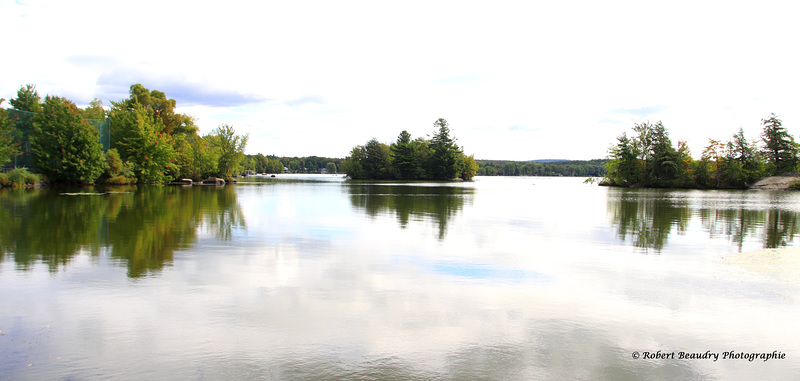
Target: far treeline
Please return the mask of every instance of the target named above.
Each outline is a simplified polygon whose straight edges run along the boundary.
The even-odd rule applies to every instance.
[[[431,139],[418,138],[413,140],[407,131],[402,131],[395,142],[389,145],[379,142],[374,138],[368,141],[365,145],[352,148],[350,155],[343,162],[344,172],[352,179],[407,180],[451,180],[459,178],[467,181],[471,180],[479,168],[472,155],[467,157],[456,143],[456,138],[450,136],[449,124],[446,120],[441,118],[433,123],[435,130]]]
[[[42,101],[34,85],[23,86],[17,93],[17,97],[10,100],[13,109],[0,109],[0,165],[10,162],[15,163],[19,155],[21,162],[44,175],[47,182],[82,184],[101,183],[118,184],[163,182],[181,178],[202,179],[212,176],[229,179],[240,172],[249,135],[238,136],[231,125],[222,124],[209,134],[201,136],[192,116],[175,112],[176,102],[160,91],[147,89],[140,84],[130,86],[130,98],[114,102],[108,111],[97,98],[87,107],[82,109],[66,98],[48,95]],[[0,182],[5,182],[26,169],[17,168],[6,175],[0,176]],[[104,138],[100,138],[100,130],[104,131]]]
[[[242,170],[255,172],[256,173],[275,174],[280,173],[327,173],[331,174],[340,172],[343,159],[339,158],[331,158],[314,156],[304,157],[280,157],[272,155],[266,156],[260,153],[255,155],[245,155],[241,163]]]
[[[686,142],[680,142],[674,147],[666,129],[660,121],[654,124],[647,122],[634,125],[631,138],[625,132],[617,138],[617,143],[610,148],[606,179],[600,185],[688,188],[746,188],[763,177],[798,172],[798,145],[783,126],[781,120],[773,113],[767,118],[762,120],[761,124],[763,129],[759,141],[747,140],[741,127],[728,141],[709,140],[709,144],[703,151],[699,160],[692,159]]]
[[[479,168],[476,174],[484,176],[567,176],[590,177],[600,177],[605,175],[606,171],[606,159],[597,159],[593,160],[555,160],[543,162],[531,161],[520,162],[516,161],[477,160]]]

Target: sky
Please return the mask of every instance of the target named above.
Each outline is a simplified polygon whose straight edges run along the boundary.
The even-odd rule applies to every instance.
[[[34,84],[40,95],[64,96],[82,107],[97,97],[107,105],[128,97],[129,86],[139,83],[178,101],[176,111],[194,116],[203,135],[222,124],[232,125],[238,134],[250,134],[246,153],[285,156],[346,157],[352,147],[374,138],[389,144],[405,129],[415,138],[433,134],[436,119],[445,118],[458,144],[477,159],[516,160],[605,158],[616,137],[641,122],[663,122],[673,142],[686,141],[697,159],[710,139],[727,140],[741,128],[749,139],[759,139],[761,120],[775,112],[792,135],[800,134],[800,56],[798,46],[800,6],[788,1],[541,1],[186,1],[0,0],[0,25],[6,39],[0,67],[0,98],[12,99],[24,84]]]

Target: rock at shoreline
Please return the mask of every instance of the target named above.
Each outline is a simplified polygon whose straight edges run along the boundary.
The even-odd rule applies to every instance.
[[[209,178],[203,181],[202,180],[202,184],[207,185],[225,185],[225,180],[220,178],[210,177]]]
[[[748,189],[759,190],[790,190],[790,184],[800,181],[800,175],[779,175],[777,176],[773,176],[762,179],[757,182],[749,187]]]

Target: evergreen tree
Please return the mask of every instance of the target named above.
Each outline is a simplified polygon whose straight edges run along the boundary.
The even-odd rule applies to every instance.
[[[764,145],[763,153],[765,156],[770,167],[769,174],[772,175],[788,172],[794,172],[797,170],[798,158],[798,145],[782,125],[781,121],[775,114],[771,114],[768,118],[762,120],[763,129],[762,138]]]
[[[629,186],[638,185],[642,183],[641,169],[636,146],[627,136],[625,132],[617,138],[617,144],[610,149],[610,159],[606,164],[607,173],[606,177],[612,181],[614,185],[623,186]]]
[[[18,110],[33,112],[39,112],[42,110],[41,99],[36,89],[35,85],[27,84],[26,86],[19,89],[17,93],[17,97],[10,100],[12,107]]]
[[[450,137],[449,123],[444,119],[441,118],[434,122],[434,127],[437,128],[431,140],[431,145],[432,152],[429,160],[432,179],[440,180],[448,180],[456,178],[460,174],[459,169],[459,159],[462,153],[456,144],[455,139]]]
[[[414,146],[412,145],[411,136],[406,130],[403,130],[398,137],[396,142],[390,146],[393,156],[393,166],[396,172],[396,178],[406,180],[416,178],[418,174],[417,171],[420,165],[415,154]]]
[[[392,176],[389,148],[385,145],[380,143],[374,138],[366,143],[364,147],[363,168],[368,179],[388,179]]]

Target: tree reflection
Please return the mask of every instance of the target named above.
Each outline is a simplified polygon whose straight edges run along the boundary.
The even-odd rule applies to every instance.
[[[673,226],[680,232],[685,231],[690,216],[688,206],[684,202],[667,199],[652,193],[644,193],[640,190],[630,189],[615,189],[609,189],[608,209],[614,224],[617,229],[617,235],[623,242],[630,236],[634,246],[647,249],[651,248],[660,251],[667,242]]]
[[[747,196],[752,193],[731,191],[726,193],[692,193],[690,197],[688,191],[651,190],[637,189],[615,189],[609,189],[608,198],[608,212],[617,231],[618,238],[624,241],[630,238],[634,246],[659,251],[666,245],[673,228],[680,234],[685,231],[692,216],[699,216],[703,229],[708,232],[711,238],[726,237],[741,251],[746,240],[753,239],[760,241],[764,248],[775,248],[785,246],[795,239],[798,234],[798,213],[790,210],[759,206],[748,208]],[[772,205],[781,203],[772,201]]]
[[[346,187],[350,195],[351,202],[354,207],[362,209],[370,216],[394,212],[401,227],[405,229],[412,218],[420,220],[434,220],[438,227],[438,238],[443,239],[446,235],[448,220],[455,216],[463,207],[465,200],[472,197],[473,190],[468,188],[441,186],[385,185],[362,183],[357,183]]]
[[[74,193],[66,193],[62,190],[27,191],[23,190],[0,191],[0,260],[4,260],[6,255],[13,255],[18,269],[28,269],[39,260],[53,271],[65,266],[80,252],[86,252],[97,257],[105,247],[111,256],[126,264],[129,277],[140,277],[159,270],[172,261],[174,251],[189,247],[196,241],[199,227],[203,226],[216,232],[217,237],[224,240],[232,238],[232,231],[246,226],[233,188],[147,186],[138,188],[104,189],[83,189]]]

